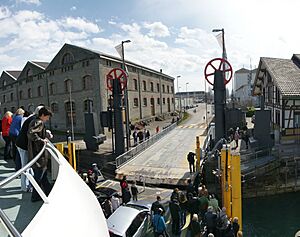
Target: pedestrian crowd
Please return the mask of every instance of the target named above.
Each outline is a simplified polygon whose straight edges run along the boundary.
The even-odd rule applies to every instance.
[[[188,236],[193,237],[238,237],[242,236],[242,232],[239,229],[239,224],[237,216],[232,219],[227,216],[225,207],[221,208],[219,206],[219,201],[213,193],[209,193],[208,189],[204,185],[199,182],[200,176],[198,173],[193,183],[189,178],[187,187],[185,191],[181,191],[177,188],[174,189],[171,195],[170,200],[168,203],[171,216],[172,232],[172,236],[180,236],[182,228],[188,224]],[[161,236],[165,237],[170,235],[167,231],[166,225],[164,217],[165,210],[164,206],[161,202],[160,196],[157,196],[156,200],[152,205],[151,211],[153,216],[152,221],[155,237]],[[190,219],[187,220],[187,214],[190,213]]]
[[[4,160],[13,159],[15,166],[15,170],[18,171],[38,155],[49,139],[53,137],[52,133],[46,129],[45,123],[49,120],[52,115],[52,113],[50,109],[40,104],[33,113],[26,111],[22,107],[16,110],[14,114],[9,111],[6,112],[1,121],[1,129],[3,140],[5,141],[4,154]],[[52,188],[47,176],[48,153],[45,151],[31,168],[26,171],[28,173],[32,175],[37,183],[48,196]],[[32,186],[23,173],[21,176],[21,190],[25,192],[32,192],[31,202],[33,202],[41,200],[41,198],[36,190],[32,188]]]

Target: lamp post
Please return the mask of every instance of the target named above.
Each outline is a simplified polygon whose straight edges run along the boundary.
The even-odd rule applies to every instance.
[[[128,91],[127,87],[125,87],[124,96],[125,107],[126,123],[126,141],[127,151],[129,150],[130,146],[130,141],[129,120],[129,116],[128,99]],[[122,60],[123,70],[127,72],[126,69],[124,53],[124,43],[129,43],[132,41],[128,40],[126,40],[121,42],[122,52]]]
[[[180,117],[181,115],[181,97],[179,93],[179,78],[182,76],[178,75],[177,78],[177,92],[180,97],[179,96],[179,100],[178,107],[179,105]]]
[[[185,110],[187,106],[187,96],[188,98],[187,86],[189,83],[188,81],[186,84],[186,91],[185,104]]]

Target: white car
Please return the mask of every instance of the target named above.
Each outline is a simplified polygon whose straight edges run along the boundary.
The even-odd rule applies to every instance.
[[[141,237],[146,235],[149,230],[151,225],[150,204],[144,205],[137,202],[131,202],[124,206],[120,206],[107,220],[107,224],[109,231],[111,237]]]

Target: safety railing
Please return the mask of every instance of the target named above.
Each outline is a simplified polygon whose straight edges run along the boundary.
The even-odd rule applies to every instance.
[[[135,147],[124,153],[116,158],[116,168],[119,168],[124,165],[131,160],[136,156],[149,147],[155,143],[176,127],[177,125],[178,124],[174,123],[169,126],[165,128],[159,133],[158,133],[146,140],[139,144]]]
[[[22,237],[20,233],[18,231],[14,226],[6,215],[0,207],[0,222],[2,222],[6,230],[9,235],[9,236],[16,237]]]

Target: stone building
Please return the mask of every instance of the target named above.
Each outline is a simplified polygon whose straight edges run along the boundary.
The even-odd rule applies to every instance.
[[[1,106],[0,110],[1,116],[7,110],[15,111],[19,107],[23,106],[26,110],[33,111],[36,106],[40,104],[44,104],[50,107],[54,113],[50,123],[51,129],[63,131],[70,128],[72,122],[74,127],[74,132],[84,132],[84,114],[90,107],[96,115],[100,132],[103,132],[100,119],[100,113],[107,110],[109,103],[109,95],[112,93],[107,89],[106,80],[106,76],[112,68],[121,68],[122,64],[121,59],[107,54],[69,44],[65,44],[54,57],[50,63],[29,61],[25,66],[22,71],[3,71],[0,80],[0,96]],[[136,64],[132,62],[126,61],[126,65],[128,69],[128,87],[129,118],[132,123],[136,121],[153,119],[157,116],[165,116],[171,113],[175,110],[174,92],[174,78],[155,70]]]

